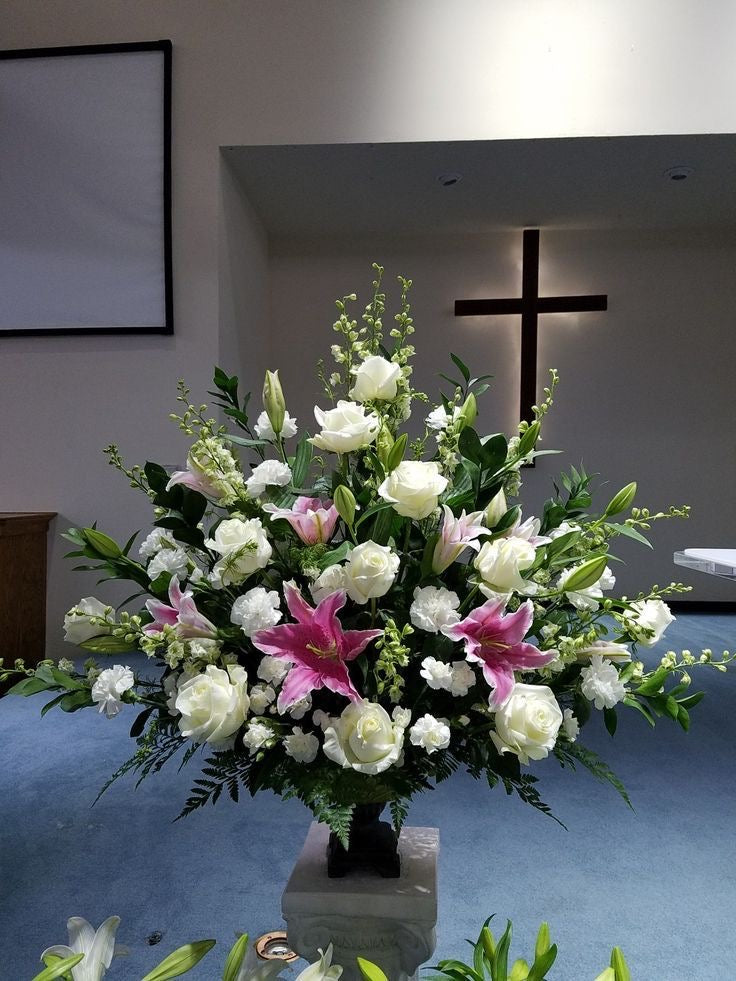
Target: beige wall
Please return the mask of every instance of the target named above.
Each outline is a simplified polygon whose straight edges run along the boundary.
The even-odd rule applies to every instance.
[[[736,131],[736,66],[730,49],[736,11],[731,3],[651,2],[604,0],[595,4],[424,0],[264,0],[238,3],[224,0],[5,0],[0,11],[0,47],[11,48],[172,38],[174,45],[173,193],[176,334],[170,338],[2,338],[0,401],[2,420],[0,508],[58,510],[57,530],[96,518],[115,535],[145,523],[146,505],[106,467],[99,449],[113,439],[131,460],[181,461],[184,445],[166,415],[173,401],[176,378],[185,375],[196,392],[207,388],[210,364],[219,359],[218,265],[219,146],[242,144],[463,139]],[[65,608],[95,588],[90,579],[69,577],[57,538],[51,553],[49,612],[51,650],[59,652],[57,625]]]

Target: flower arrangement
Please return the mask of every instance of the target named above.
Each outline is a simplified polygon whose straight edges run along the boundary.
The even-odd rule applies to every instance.
[[[127,468],[116,446],[107,447],[109,462],[152,501],[155,527],[133,552],[135,536],[122,546],[94,526],[69,531],[72,553],[109,577],[131,580],[147,599],[134,613],[115,609],[94,597],[83,598],[65,618],[66,639],[93,656],[81,671],[67,658],[29,670],[13,690],[20,695],[55,692],[49,704],[72,712],[88,706],[113,719],[125,705],[140,709],[131,729],[138,750],[113,778],[133,769],[144,778],[181,752],[184,763],[204,749],[206,761],[181,814],[228,796],[269,788],[284,797],[298,797],[346,843],[355,804],[389,802],[395,827],[403,822],[410,799],[462,767],[547,813],[529,766],[551,754],[571,769],[581,764],[627,795],[607,766],[577,740],[592,711],[601,711],[612,735],[620,708],[636,711],[651,725],[664,716],[685,728],[702,692],[689,693],[691,664],[708,663],[722,671],[732,656],[668,652],[654,668],[646,667],[635,652],[656,645],[673,618],[663,597],[687,589],[679,583],[615,599],[612,546],[625,537],[649,545],[644,535],[654,520],[687,515],[687,507],[656,513],[633,505],[637,485],[629,483],[601,508],[593,509],[592,478],[579,467],[562,474],[539,517],[527,516],[518,502],[523,466],[550,450],[539,449],[542,424],[553,403],[557,374],[553,371],[543,400],[512,437],[477,430],[478,404],[490,376],[474,377],[458,356],[450,355],[460,377],[441,376],[450,389],[424,410],[425,423],[410,442],[406,423],[429,398],[412,386],[413,324],[409,300],[410,281],[400,278],[400,305],[390,329],[384,329],[386,301],[378,265],[372,294],[360,322],[349,313],[355,294],[339,299],[333,370],[317,365],[325,401],[314,409],[316,430],[304,434],[289,414],[277,371],[266,373],[262,409],[252,424],[236,378],[216,368],[211,395],[232,432],[178,386],[182,411],[171,416],[191,441],[185,470],[171,474],[155,462]],[[146,653],[154,669],[150,678],[119,662],[134,650]],[[98,655],[113,656],[114,666],[101,668]]]

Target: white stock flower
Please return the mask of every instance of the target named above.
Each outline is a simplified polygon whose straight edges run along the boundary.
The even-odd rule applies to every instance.
[[[359,402],[364,402],[370,400],[393,400],[397,394],[397,383],[401,373],[401,369],[399,365],[380,356],[375,355],[367,357],[358,368],[354,369],[355,381],[353,387],[349,393],[351,398]]]
[[[139,548],[139,554],[142,559],[146,560],[150,559],[155,555],[163,548],[176,548],[177,544],[169,530],[159,527],[155,527],[141,544]]]
[[[319,747],[319,740],[313,733],[306,733],[299,727],[292,727],[292,734],[284,737],[283,743],[286,754],[301,763],[312,763],[316,757]]]
[[[256,721],[249,722],[249,724],[243,736],[243,742],[245,746],[249,751],[250,755],[254,755],[257,751],[265,746],[273,737],[273,732],[269,726],[263,723]]]
[[[178,723],[182,735],[196,743],[205,742],[215,744],[222,742],[232,736],[243,723],[249,708],[249,698],[247,692],[247,673],[243,667],[229,664],[226,671],[209,663],[204,671],[180,683],[174,707],[181,714]]]
[[[64,672],[69,674],[75,671],[75,665],[74,661],[69,659],[65,657],[61,657],[57,664],[58,669]]]
[[[489,734],[499,753],[503,754],[508,752],[517,755],[521,763],[527,764],[530,760],[540,760],[546,757],[555,744],[558,732],[563,721],[563,715],[550,687],[517,683],[508,698],[496,712],[494,718],[496,731]]]
[[[262,715],[271,703],[272,704],[276,697],[275,690],[269,685],[259,685],[252,686],[249,692],[250,704],[250,711],[255,715]]]
[[[571,742],[575,742],[580,731],[580,727],[577,719],[574,715],[572,709],[565,709],[563,715],[562,729],[566,738]]]
[[[582,682],[581,689],[583,694],[588,700],[593,701],[597,709],[612,708],[626,696],[626,688],[624,683],[620,681],[619,674],[615,666],[609,661],[604,659],[599,655],[594,655],[589,666],[582,669],[581,674]]]
[[[189,564],[189,557],[184,549],[178,546],[174,548],[164,547],[158,551],[151,560],[147,568],[148,575],[153,580],[157,578],[161,573],[165,572],[182,580],[187,577]]]
[[[98,676],[91,690],[91,696],[94,703],[99,705],[99,713],[104,712],[108,719],[115,717],[121,711],[123,704],[121,697],[124,692],[132,688],[135,682],[133,672],[128,666],[114,665],[113,667],[102,671]]]
[[[595,612],[599,607],[599,601],[603,595],[603,590],[612,589],[616,580],[610,568],[607,565],[597,582],[586,588],[570,592],[565,592],[566,597],[575,608],[581,611]],[[557,584],[559,589],[564,591],[565,584],[579,566],[574,566],[564,570],[560,575]]]
[[[439,750],[447,748],[450,742],[450,729],[447,723],[429,714],[425,715],[417,720],[411,728],[409,734],[412,745],[423,748],[430,755]]]
[[[330,717],[327,713],[322,710],[316,710],[312,716],[312,721],[314,725],[325,731],[329,726],[334,725],[337,719]]]
[[[526,591],[533,585],[524,580],[522,573],[533,564],[536,553],[535,547],[522,538],[510,537],[484,543],[474,562],[475,567],[486,584],[497,593],[506,593],[513,590]]]
[[[400,562],[399,556],[391,550],[389,546],[381,546],[370,540],[355,547],[348,556],[344,569],[344,587],[351,599],[360,604],[367,603],[369,599],[381,597],[387,593],[393,583],[399,568]]]
[[[213,537],[206,540],[205,545],[223,557],[214,564],[212,577],[213,585],[224,586],[239,582],[258,569],[266,566],[272,555],[272,549],[260,520],[256,518],[249,519],[231,518],[223,521],[219,524]]]
[[[64,641],[78,645],[92,638],[109,634],[114,626],[114,615],[112,607],[105,604],[93,597],[87,597],[80,600],[78,604],[69,611],[64,618]],[[93,619],[106,621],[104,623],[94,623]]]
[[[265,655],[260,662],[257,671],[257,677],[268,684],[280,684],[283,680],[291,667],[291,662],[269,655]]]
[[[432,633],[439,633],[441,628],[459,622],[460,617],[457,611],[460,604],[459,598],[456,593],[441,587],[428,586],[415,588],[413,595],[414,599],[409,611],[412,624],[422,630]]]
[[[447,488],[448,481],[441,473],[437,463],[411,460],[401,462],[386,478],[378,488],[379,495],[394,506],[394,510],[400,515],[420,520],[428,516],[438,505],[438,496]]]
[[[315,603],[317,604],[330,595],[346,587],[344,566],[337,564],[333,564],[322,571],[318,578],[308,587]]]
[[[282,618],[282,613],[279,608],[280,596],[276,591],[270,591],[260,586],[251,589],[236,599],[233,605],[230,618],[232,623],[239,625],[246,636],[251,637],[256,631],[276,625]]]
[[[277,435],[274,431],[265,409],[260,414],[254,426],[254,430],[257,437],[264,440],[275,441]],[[298,430],[296,420],[289,415],[287,410],[284,415],[284,421],[279,435],[284,439],[292,438],[297,434]]]
[[[326,728],[323,749],[326,756],[344,768],[353,768],[359,772],[373,775],[383,772],[398,761],[402,750],[406,718],[403,710],[394,711],[395,719],[391,718],[383,707],[376,703],[362,701],[348,705],[337,720],[331,720],[331,725]]]
[[[254,468],[249,478],[245,481],[245,485],[251,497],[258,497],[264,493],[267,486],[286,486],[291,482],[292,472],[288,465],[276,460],[266,460]]]
[[[675,619],[666,603],[657,598],[633,603],[632,608],[626,616],[635,624],[633,631],[639,643],[646,647],[653,647],[662,637],[666,629]],[[654,632],[647,636],[642,628],[647,628]]]
[[[341,454],[354,451],[367,446],[374,441],[380,428],[380,420],[375,413],[369,412],[359,403],[342,400],[338,400],[336,408],[324,410],[315,405],[314,414],[321,431],[309,440],[313,445],[320,449]]]
[[[163,679],[163,688],[167,697],[166,704],[170,714],[175,717],[178,714],[175,703],[178,692],[178,683],[180,676],[179,672],[173,671]]]
[[[320,956],[319,960],[302,971],[295,980],[298,981],[337,981],[342,977],[343,969],[340,965],[332,965],[333,947],[331,942],[325,951],[318,947]]]

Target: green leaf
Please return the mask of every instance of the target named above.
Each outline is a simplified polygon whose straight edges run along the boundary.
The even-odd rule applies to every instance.
[[[652,696],[658,694],[668,675],[668,670],[663,667],[659,667],[651,677],[643,682],[636,690],[636,694],[647,696]]]
[[[375,964],[358,956],[357,960],[358,966],[364,981],[389,981],[384,972]]]
[[[518,457],[523,457],[533,450],[539,437],[541,427],[539,422],[535,421],[527,428],[520,438],[518,446]]]
[[[689,731],[690,725],[690,717],[688,712],[685,708],[680,705],[677,714],[677,722],[680,724],[684,731]]]
[[[535,958],[538,958],[550,949],[551,942],[549,926],[546,921],[540,925],[535,944]]]
[[[344,560],[349,554],[353,547],[352,542],[344,541],[336,548],[325,553],[315,564],[319,569],[323,570],[330,566],[338,563]]]
[[[453,362],[458,368],[467,386],[470,381],[470,371],[460,358],[450,351],[450,357]]]
[[[529,965],[524,959],[517,959],[512,966],[509,976],[509,981],[526,981],[529,975]]]
[[[83,707],[90,706],[93,704],[91,696],[91,692],[88,688],[84,690],[66,693],[59,703],[61,709],[66,712],[73,712],[78,710]]]
[[[146,722],[154,710],[154,706],[150,706],[139,713],[131,726],[129,734],[130,738],[136,738],[141,735],[145,727]]]
[[[631,981],[631,977],[629,969],[624,957],[623,953],[619,947],[614,947],[612,950],[610,966],[614,969],[615,981]]]
[[[609,557],[606,555],[600,555],[592,558],[586,561],[576,568],[565,583],[564,590],[566,593],[578,591],[589,587],[597,583],[604,571]]]
[[[356,529],[360,527],[363,522],[380,512],[388,509],[393,508],[393,503],[384,501],[370,507],[360,516],[355,524]]]
[[[35,976],[31,981],[53,981],[56,979],[62,978],[75,966],[83,959],[85,953],[78,953],[66,958],[60,959],[54,964],[47,967]]]
[[[228,955],[224,968],[222,981],[237,981],[238,975],[246,953],[249,939],[249,935],[245,933],[240,936],[231,949]]]
[[[627,695],[622,702],[627,706],[636,709],[646,720],[651,727],[655,727],[657,721],[648,708],[631,695]]]
[[[408,433],[402,433],[396,440],[390,450],[387,457],[385,470],[390,473],[402,462],[407,444],[408,437]]]
[[[688,710],[698,704],[702,700],[705,695],[705,691],[698,691],[683,699],[679,700],[680,706]]]
[[[604,719],[605,727],[612,738],[615,734],[617,726],[617,714],[615,708],[604,708]]]
[[[476,431],[471,427],[466,427],[460,435],[458,442],[458,448],[462,456],[466,459],[479,466],[481,465],[483,453],[483,447]]]
[[[303,486],[307,478],[312,458],[312,444],[308,442],[306,434],[304,434],[298,443],[292,468],[292,483],[295,487],[299,487]]]
[[[609,527],[613,529],[619,534],[632,539],[652,549],[652,545],[647,538],[636,529],[632,527],[622,524],[610,523]]]
[[[172,978],[178,977],[190,970],[204,957],[215,944],[216,940],[203,940],[184,945],[170,954],[156,967],[144,977],[141,981],[167,981]]]
[[[62,693],[44,705],[41,711],[41,717],[46,716],[44,715],[54,707],[59,704],[66,695],[66,692],[62,692]]]
[[[493,475],[504,466],[508,455],[508,444],[505,435],[501,434],[496,434],[482,442],[481,461],[483,469]]]
[[[8,690],[7,694],[21,695],[25,697],[39,692],[48,690],[50,686],[47,682],[40,678],[32,676],[20,680]]]
[[[550,560],[555,557],[560,555],[566,551],[581,537],[581,530],[574,530],[557,537],[548,544],[546,550],[547,558]]]
[[[94,653],[107,654],[116,654],[137,651],[137,646],[133,643],[127,643],[123,637],[114,637],[110,635],[101,635],[82,642],[79,646]]]
[[[498,942],[494,957],[494,976],[505,981],[508,971],[508,957],[510,945],[512,937],[512,923],[508,919],[506,929]]]
[[[543,981],[549,969],[554,963],[557,957],[558,949],[556,944],[552,944],[546,952],[536,957],[528,976],[528,981]]]

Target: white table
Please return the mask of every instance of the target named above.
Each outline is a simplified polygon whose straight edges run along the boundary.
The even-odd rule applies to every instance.
[[[674,554],[674,561],[677,565],[720,577],[736,580],[736,549],[708,548],[688,548]]]

